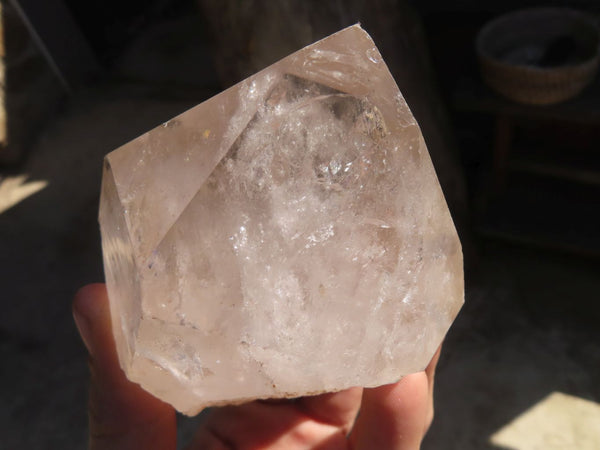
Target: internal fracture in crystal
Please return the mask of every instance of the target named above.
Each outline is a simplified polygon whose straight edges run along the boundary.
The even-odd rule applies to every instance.
[[[209,405],[237,403],[258,398],[289,397],[340,390],[352,386],[378,386],[425,368],[463,303],[462,253],[459,241],[418,126],[370,36],[355,25],[303,49],[107,155],[104,170],[100,214],[104,260],[115,338],[121,365],[129,378],[186,414],[194,414]]]

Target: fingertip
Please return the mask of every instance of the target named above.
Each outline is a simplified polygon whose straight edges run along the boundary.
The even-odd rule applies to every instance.
[[[425,422],[424,427],[426,433],[432,425],[435,413],[434,396],[434,392],[435,376],[437,365],[439,361],[443,343],[442,345],[441,343],[436,352],[432,358],[428,366],[426,367],[425,372],[428,382],[428,410]]]
[[[97,314],[98,308],[104,306],[98,304],[107,298],[106,286],[102,283],[95,283],[93,284],[89,284],[81,288],[75,293],[72,305],[73,314],[80,317],[90,318]]]
[[[107,297],[105,284],[97,283],[84,286],[78,290],[74,296],[72,307],[72,312],[76,326],[83,341],[89,353],[93,352],[94,337],[92,328],[94,323],[97,322],[99,317],[107,307]]]

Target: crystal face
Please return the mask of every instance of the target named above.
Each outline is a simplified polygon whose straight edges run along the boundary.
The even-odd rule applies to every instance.
[[[103,252],[115,339],[121,364],[128,377],[186,414],[194,414],[209,405],[236,403],[258,398],[289,397],[339,390],[353,386],[378,386],[425,368],[463,303],[462,253],[459,241],[418,126],[370,36],[355,25],[303,49],[107,155],[105,161],[100,211]]]

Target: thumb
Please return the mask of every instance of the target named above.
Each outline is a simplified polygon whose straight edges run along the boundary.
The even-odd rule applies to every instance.
[[[172,450],[176,448],[176,431],[175,414],[173,408],[145,391],[138,385],[129,381],[125,376],[119,365],[111,329],[110,315],[106,287],[102,284],[93,284],[83,288],[76,294],[73,304],[73,313],[77,327],[89,353],[90,371],[90,397],[89,402],[90,450],[124,450],[146,448]]]

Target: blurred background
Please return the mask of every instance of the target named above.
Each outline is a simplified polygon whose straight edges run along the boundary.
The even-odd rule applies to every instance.
[[[343,27],[358,22],[372,35],[420,125],[463,243],[467,286],[465,306],[447,337],[436,380],[436,419],[423,445],[423,449],[600,449],[600,84],[596,75],[598,42],[589,37],[592,53],[578,54],[580,24],[562,29],[538,55],[539,66],[551,72],[552,82],[539,87],[531,71],[521,75],[494,45],[530,30],[543,32],[551,21],[534,17],[532,25],[524,26],[518,17],[490,39],[491,47],[476,52],[476,38],[484,25],[502,14],[529,7],[569,7],[586,13],[594,30],[600,7],[595,1],[437,0],[280,0],[111,0],[80,2],[75,0],[2,0],[0,30],[0,361],[0,448],[84,449],[87,438],[87,369],[85,352],[71,319],[70,301],[81,285],[103,279],[97,215],[102,158],[108,152],[284,56]],[[182,444],[199,419],[179,418]],[[533,86],[536,95],[521,93],[522,86]]]

